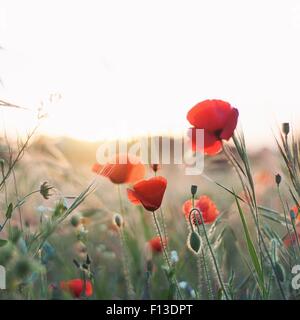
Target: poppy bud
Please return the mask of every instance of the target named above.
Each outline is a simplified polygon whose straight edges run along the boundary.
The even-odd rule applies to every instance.
[[[282,132],[286,135],[288,135],[290,130],[290,126],[289,123],[283,123],[282,126]]]
[[[198,254],[199,254],[202,244],[202,242],[200,236],[194,231],[193,231],[189,234],[188,238],[187,245],[190,250],[193,253],[197,255]]]
[[[195,196],[197,192],[197,185],[192,185],[191,188],[191,192],[192,196]]]
[[[156,173],[160,168],[160,165],[158,164],[152,164],[151,166],[152,170]]]
[[[280,174],[276,174],[275,179],[276,184],[279,186],[279,184],[280,184],[282,179]]]
[[[124,224],[124,221],[122,215],[121,215],[117,213],[115,213],[113,217],[113,222],[118,228],[122,228]]]

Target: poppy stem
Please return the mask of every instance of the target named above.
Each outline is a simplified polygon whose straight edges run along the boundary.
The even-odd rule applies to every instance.
[[[123,271],[125,280],[127,295],[129,299],[130,300],[135,298],[135,294],[133,286],[131,280],[129,268],[128,258],[126,244],[124,234],[122,228],[119,232],[120,239],[122,250],[123,256],[122,254],[123,267]]]
[[[219,283],[225,296],[226,300],[229,300],[229,296],[225,287],[220,271],[218,265],[217,260],[214,253],[209,240],[205,227],[204,222],[201,211],[197,208],[193,208],[190,212],[190,216],[195,211],[198,213],[203,227],[204,234],[206,241],[207,244],[215,267]]]
[[[199,256],[198,254],[197,257],[198,287],[199,295],[203,294],[203,288],[202,284],[205,280],[206,283],[208,300],[209,299],[213,299],[213,293],[211,281],[208,270],[207,264],[205,260],[205,254],[206,248],[202,248]],[[191,228],[192,232],[194,230],[191,218],[192,214],[194,215],[194,221],[195,221],[199,236],[202,238],[202,237],[199,226],[199,222],[194,211],[191,211],[189,215],[189,221]],[[195,208],[195,194],[192,194],[192,208]],[[205,276],[204,278],[203,276],[203,271]]]
[[[197,257],[198,278],[198,289],[200,298],[202,295],[202,299],[205,299],[206,297],[203,292],[205,288],[202,283],[205,283],[207,291],[207,298],[213,300],[213,296],[212,289],[211,280],[209,276],[208,268],[207,264],[205,260],[205,252],[204,248],[202,248],[200,253]]]
[[[172,269],[172,267],[167,253],[165,241],[163,241],[163,239],[159,224],[157,219],[155,211],[153,211],[153,217],[155,226],[157,230],[158,235],[160,239],[160,241],[163,251],[164,256],[170,272]],[[179,286],[178,282],[174,273],[173,277],[174,283],[176,287],[180,299],[183,299]]]
[[[123,215],[125,215],[125,212],[122,199],[121,192],[121,188],[119,184],[117,186],[118,194],[120,209],[120,213]]]
[[[280,187],[278,184],[277,189],[277,191],[282,207],[284,215],[285,223],[288,234],[289,239],[293,240],[292,239],[292,237],[290,229],[288,223],[287,214],[283,199],[282,200],[281,190],[280,192]],[[291,246],[293,250],[292,249],[293,253],[295,259],[296,257],[296,252],[294,247],[294,243],[292,241],[292,246]],[[291,265],[290,267],[292,267]]]
[[[168,236],[166,227],[164,214],[162,208],[160,208],[160,212],[162,227],[163,233],[166,240],[168,239]],[[169,254],[168,244],[168,241],[166,241],[166,249]]]
[[[85,299],[86,297],[86,285],[87,287],[86,278],[86,274],[84,270],[82,270],[81,273],[82,273],[83,285],[83,289],[81,293],[82,298]]]

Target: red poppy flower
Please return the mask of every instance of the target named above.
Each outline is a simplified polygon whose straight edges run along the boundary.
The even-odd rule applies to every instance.
[[[152,251],[152,252],[161,253],[163,250],[162,244],[161,243],[160,238],[161,237],[157,236],[153,238],[148,241],[150,247]],[[165,246],[167,242],[167,240],[165,239],[163,239],[163,245]]]
[[[213,223],[216,219],[219,214],[219,212],[216,207],[214,203],[208,196],[204,195],[194,201],[195,208],[198,208],[202,213],[202,215],[204,223]],[[185,216],[187,220],[189,219],[189,215],[192,208],[193,208],[192,204],[192,200],[187,200],[183,205],[182,209]],[[196,222],[201,225],[201,219],[198,212],[194,211],[192,215],[192,220],[194,225],[195,224],[196,226]]]
[[[85,281],[85,285],[84,282],[82,279],[71,279],[73,280],[66,281],[62,281],[60,282],[60,286],[63,291],[68,292],[74,297],[78,298],[82,295],[84,288],[84,284],[85,286],[85,295],[88,297],[92,295],[93,293],[93,288],[91,282],[88,280]]]
[[[146,170],[144,165],[138,159],[138,158],[132,155],[125,154],[117,155],[115,161],[111,161],[104,165],[99,164],[97,163],[92,166],[92,171],[98,174],[109,178],[113,183],[117,184],[130,183],[134,183],[144,178]]]
[[[153,212],[157,210],[161,205],[166,188],[167,184],[167,180],[159,175],[158,177],[154,177],[147,180],[143,180],[134,184],[133,189],[127,189],[128,198],[132,203],[136,205],[140,204],[143,205],[146,210]]]
[[[199,150],[205,152],[206,154],[213,155],[218,153],[222,148],[222,140],[229,140],[232,136],[236,127],[239,113],[237,109],[232,107],[229,103],[221,100],[206,100],[195,105],[187,114],[187,120],[193,125],[192,136],[192,140],[193,150],[196,150],[196,129],[204,129],[204,150]]]

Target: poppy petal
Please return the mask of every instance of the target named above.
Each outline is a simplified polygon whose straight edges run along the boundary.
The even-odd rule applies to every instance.
[[[127,178],[127,183],[134,183],[138,181],[143,179],[146,173],[146,169],[144,164],[140,163],[134,165],[133,166],[130,171]]]
[[[204,130],[204,147],[196,144],[196,128],[192,128],[191,132],[190,130],[189,132],[189,136],[190,135],[192,131],[192,149],[195,153],[195,151],[199,151],[208,155],[214,155],[220,152],[222,148],[222,144],[220,139],[213,133],[207,130]]]
[[[131,190],[132,189],[127,189],[127,195],[130,202],[135,205],[140,205],[141,203],[141,202],[137,197],[135,191]]]
[[[191,124],[197,128],[201,128],[205,129],[209,131],[215,131],[222,130],[225,125],[229,115],[232,109],[231,105],[227,102],[220,100],[206,100],[197,104],[189,111],[187,115],[187,119]]]
[[[185,201],[182,207],[182,210],[188,220],[190,211],[192,208],[192,201],[190,200],[186,200],[188,201]]]
[[[145,176],[146,170],[144,164],[141,163],[138,158],[132,155],[124,154],[119,154],[115,157],[101,168],[100,175],[109,178],[113,183],[118,184],[129,183],[133,183],[140,180]]]
[[[216,207],[216,206],[212,200],[207,196],[204,195],[194,202],[195,208],[197,208],[201,211],[204,223],[213,223],[216,219],[219,214],[219,212]],[[183,205],[182,209],[184,214],[185,214],[186,219],[189,220],[190,210],[191,212],[192,206],[192,202],[191,200],[187,200]],[[199,216],[199,212],[198,214],[196,211],[192,214],[191,219],[193,222],[193,224],[197,224],[195,223],[201,224],[202,222],[201,218]]]
[[[101,170],[103,169],[103,165],[98,164],[100,163],[95,163],[92,167],[92,172],[97,173],[95,174],[100,174]]]
[[[220,138],[225,140],[229,140],[232,136],[236,128],[239,114],[238,110],[235,108],[234,107],[231,111],[226,123],[226,124],[221,133]]]
[[[129,199],[138,199],[144,207],[147,210],[152,212],[157,210],[161,205],[161,204],[167,184],[167,180],[162,177],[154,177],[147,180],[143,180],[137,183],[133,186],[133,190],[129,191]]]

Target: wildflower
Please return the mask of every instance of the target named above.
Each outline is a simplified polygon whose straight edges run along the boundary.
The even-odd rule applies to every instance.
[[[183,290],[185,290],[191,297],[192,298],[194,299],[196,296],[195,290],[185,281],[181,281],[180,283],[179,281],[179,287]]]
[[[232,136],[236,127],[239,113],[237,109],[232,107],[229,103],[221,100],[205,100],[195,105],[187,114],[187,119],[193,127],[192,134],[192,140],[193,150],[196,150],[196,129],[204,129],[204,150],[200,150],[209,155],[216,155],[222,148],[222,140],[229,140]]]
[[[142,204],[146,210],[153,212],[157,210],[161,205],[163,198],[167,185],[167,181],[164,177],[158,176],[159,177],[154,177],[147,180],[143,180],[134,184],[132,189],[127,189],[128,198],[133,204],[137,205]]]
[[[101,175],[110,179],[113,183],[117,184],[130,183],[134,183],[144,178],[146,172],[145,167],[138,159],[138,158],[132,155],[124,154],[120,154],[116,156],[115,161],[111,161],[104,165],[96,164],[93,165],[92,170],[95,173]]]
[[[176,250],[172,250],[170,253],[170,259],[173,264],[176,264],[179,260],[178,254]]]
[[[185,281],[181,281],[180,283],[179,281],[179,287],[182,289],[186,289],[188,285],[189,284]]]
[[[51,208],[40,205],[36,208],[39,214],[44,214],[52,210],[51,209]]]
[[[60,288],[64,291],[69,293],[74,297],[79,298],[82,294],[85,286],[85,296],[89,297],[90,296],[93,294],[93,288],[91,282],[88,280],[85,281],[81,279],[71,279],[73,280],[65,281],[61,281],[60,284]]]
[[[195,199],[194,204],[195,208],[199,209],[201,211],[204,223],[210,223],[214,222],[219,214],[219,212],[214,203],[208,196],[204,195],[202,196],[198,198],[200,199]],[[184,214],[185,214],[186,219],[189,220],[190,211],[191,211],[193,207],[192,204],[192,200],[187,200],[183,205],[182,209]],[[195,223],[201,224],[202,222],[198,212],[197,211],[193,211],[192,216],[192,220],[195,225],[197,224]]]
[[[152,252],[161,253],[163,250],[162,244],[161,243],[160,238],[161,237],[157,236],[153,238],[148,241],[148,243],[152,251]],[[163,239],[163,245],[165,246],[167,242],[167,239]]]
[[[47,200],[51,195],[49,191],[54,188],[47,183],[49,182],[44,182],[40,187],[40,193],[43,197],[43,198]]]

